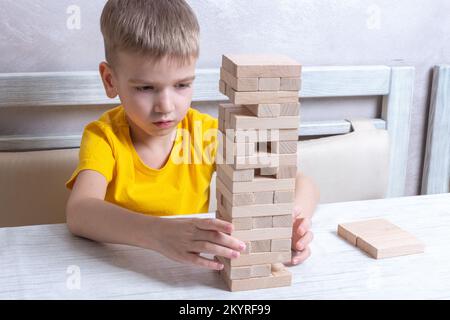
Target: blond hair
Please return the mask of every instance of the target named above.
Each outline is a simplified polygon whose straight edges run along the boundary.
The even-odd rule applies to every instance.
[[[105,56],[108,63],[113,66],[117,63],[117,51],[132,52],[145,55],[157,60],[166,56],[184,63],[199,56],[199,25],[196,17],[190,6],[183,0],[108,0],[101,15],[101,30],[104,38],[105,48]]]

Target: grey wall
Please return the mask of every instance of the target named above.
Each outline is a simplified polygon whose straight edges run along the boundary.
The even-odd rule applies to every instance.
[[[412,195],[419,193],[426,131],[431,75],[431,68],[436,64],[450,62],[450,1],[444,0],[379,0],[367,1],[345,0],[336,1],[330,0],[244,0],[189,0],[202,26],[200,68],[218,68],[222,54],[228,52],[273,52],[289,54],[305,65],[365,65],[370,64],[407,65],[416,66],[416,77],[409,160],[407,194]],[[103,45],[99,28],[99,18],[105,0],[0,0],[0,73],[25,72],[97,70],[98,64],[103,58]],[[0,111],[0,134],[43,134],[80,133],[84,125],[102,113],[105,109],[78,108],[70,111],[54,107],[42,109],[24,108],[19,110],[7,109]],[[303,102],[301,116],[303,120],[340,119],[344,117],[380,116],[380,99],[373,98],[355,99],[325,99]]]

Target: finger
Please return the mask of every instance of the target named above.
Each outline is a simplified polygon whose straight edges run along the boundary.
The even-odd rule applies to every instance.
[[[220,232],[229,233],[233,232],[233,227],[232,223],[219,219],[205,219],[197,218],[199,219],[194,219],[194,222],[197,228],[204,230],[212,230]]]
[[[300,218],[299,224],[297,228],[297,232],[302,238],[306,233],[309,229],[310,229],[311,225],[310,219],[302,218]]]
[[[313,239],[313,233],[310,231],[308,231],[304,236],[300,238],[296,244],[296,249],[300,251],[304,250],[310,243]]]
[[[205,241],[194,241],[194,245],[193,246],[192,251],[198,253],[206,253],[213,254],[217,256],[221,256],[225,258],[234,259],[239,257],[241,252],[234,250],[209,242]]]
[[[193,264],[207,269],[216,270],[222,270],[224,266],[223,264],[216,260],[209,259],[204,257],[202,257],[198,254],[194,253],[189,253],[187,258],[189,262]]]
[[[298,252],[293,253],[292,257],[291,262],[293,265],[296,265],[303,262],[308,258],[310,257],[311,253],[311,251],[309,247],[306,247],[305,250]]]
[[[196,237],[194,240],[206,241],[214,243],[231,249],[241,251],[245,250],[245,243],[231,236],[221,232],[204,230],[199,230],[196,235]]]

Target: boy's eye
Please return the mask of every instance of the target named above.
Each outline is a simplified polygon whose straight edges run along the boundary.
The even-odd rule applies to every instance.
[[[175,87],[182,88],[186,88],[190,87],[191,84],[190,83],[187,83],[183,84],[179,84]]]
[[[155,88],[152,86],[144,86],[140,87],[136,87],[136,90],[139,91],[145,91],[152,90]]]

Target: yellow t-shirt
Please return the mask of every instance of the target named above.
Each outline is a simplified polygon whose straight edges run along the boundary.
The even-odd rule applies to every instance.
[[[94,170],[104,175],[108,183],[105,200],[134,211],[149,215],[159,216],[181,214],[189,214],[207,212],[209,205],[209,188],[212,175],[215,170],[215,158],[217,147],[217,132],[218,122],[216,118],[193,109],[189,108],[186,117],[177,125],[177,133],[174,144],[166,164],[160,169],[155,169],[148,166],[142,161],[135,149],[130,136],[129,126],[123,106],[119,106],[106,112],[96,121],[90,123],[85,127],[80,146],[78,166],[66,184],[67,188],[71,189],[79,172],[86,169]]]

